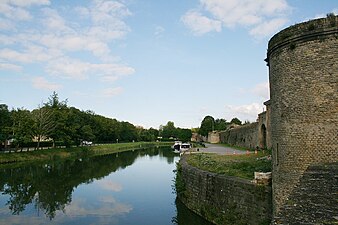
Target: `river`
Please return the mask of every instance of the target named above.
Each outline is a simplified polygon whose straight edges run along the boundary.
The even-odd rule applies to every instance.
[[[172,152],[170,148],[152,148],[144,150],[138,150],[101,156],[91,157],[46,163],[19,165],[7,165],[0,167],[0,224],[113,224],[162,225],[169,224],[190,225],[202,225],[210,223],[190,211],[177,200],[173,188],[175,175],[174,171],[179,157]]]

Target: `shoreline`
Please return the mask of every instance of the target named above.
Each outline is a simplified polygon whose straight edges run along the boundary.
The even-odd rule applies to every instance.
[[[173,144],[170,142],[133,142],[131,143],[120,143],[108,144],[89,146],[85,146],[65,148],[57,148],[49,149],[37,150],[26,152],[18,152],[4,153],[0,153],[0,165],[11,164],[26,162],[48,161],[80,157],[84,155],[89,156],[93,156],[110,154],[114,153],[153,147],[169,146]]]

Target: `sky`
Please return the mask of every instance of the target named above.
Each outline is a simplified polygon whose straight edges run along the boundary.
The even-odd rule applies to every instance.
[[[325,17],[328,12],[338,14],[338,0],[130,0],[108,1],[94,0],[0,0],[0,104],[5,104],[12,108],[23,108],[31,110],[46,102],[54,90],[58,93],[60,100],[68,99],[68,105],[85,111],[90,110],[97,114],[147,128],[157,128],[172,120],[176,127],[187,128],[199,127],[204,117],[208,115],[230,121],[233,117],[253,122],[264,109],[263,102],[269,99],[268,68],[265,62],[268,41],[274,34],[291,25],[316,18]]]

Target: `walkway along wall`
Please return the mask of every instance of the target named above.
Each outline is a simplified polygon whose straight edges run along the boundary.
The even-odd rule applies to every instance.
[[[190,209],[207,219],[217,224],[234,224],[238,225],[245,224],[268,224],[271,220],[272,208],[271,193],[272,195],[271,186],[263,186],[257,185],[248,180],[216,174],[200,170],[187,164],[184,155],[179,162],[176,184],[180,187],[175,186],[178,194],[178,198]]]
[[[271,111],[271,126],[273,153],[273,191],[274,215],[276,223],[289,224],[338,224],[338,187],[337,175],[338,169],[338,55],[338,17],[330,14],[327,18],[319,19],[295,25],[283,30],[272,37],[269,43],[266,62],[267,61],[269,68]]]

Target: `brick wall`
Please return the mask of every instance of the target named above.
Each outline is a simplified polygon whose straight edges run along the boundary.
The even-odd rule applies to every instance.
[[[269,42],[267,62],[269,66],[271,112],[271,138],[273,150],[273,189],[274,217],[280,217],[286,215],[285,211],[288,207],[288,203],[300,193],[301,180],[305,173],[311,166],[338,161],[338,59],[338,16],[332,16],[327,18],[315,20],[292,26],[276,34]],[[305,202],[300,202],[298,206],[308,213],[304,215],[304,219],[310,212],[315,213],[314,208]],[[306,196],[307,191],[303,190],[301,195]],[[318,224],[314,219],[310,224]],[[307,193],[311,195],[311,190]]]

